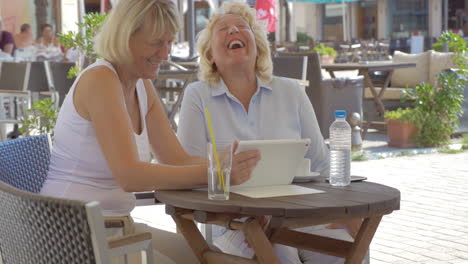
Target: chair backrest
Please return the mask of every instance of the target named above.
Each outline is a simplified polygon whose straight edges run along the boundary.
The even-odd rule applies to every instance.
[[[0,246],[1,258],[4,264],[13,263],[33,264],[62,263],[79,264],[110,263],[106,246],[104,226],[104,221],[97,202],[86,203],[84,202],[53,198],[22,191],[0,182],[0,239]]]
[[[320,100],[320,97],[314,96],[315,90],[320,89],[320,86],[322,79],[320,60],[318,53],[314,52],[312,53],[291,53],[287,55],[280,55],[279,58],[284,57],[297,57],[302,58],[303,56],[307,56],[306,79],[309,83],[309,87],[306,87],[306,92],[308,96],[316,111]],[[296,78],[291,75],[287,76],[285,72],[284,75],[280,75],[283,70],[279,69],[275,69],[275,60],[273,57],[273,63],[274,67],[273,71],[275,75],[277,75],[292,78]],[[300,63],[297,64],[301,65]]]
[[[22,190],[36,193],[40,192],[47,175],[50,161],[50,139],[48,135],[41,135],[38,136],[22,138],[0,143],[0,181]]]
[[[31,67],[29,79],[27,87],[27,89],[33,92],[43,92],[50,91],[50,86],[53,85],[49,79],[48,78],[46,71],[46,64],[42,61],[34,61],[36,62],[31,62]]]
[[[296,79],[301,80],[307,80],[307,64],[308,56],[283,56],[279,55],[281,56],[276,56],[272,57],[273,65],[273,74],[279,76]]]
[[[75,65],[74,63],[70,62],[50,62],[51,75],[52,75],[53,82],[55,89],[59,94],[60,102],[59,101],[59,106],[61,106],[66,95],[73,84],[73,83],[75,79],[68,79],[67,77],[69,69]]]
[[[177,122],[175,122],[175,118],[180,108],[185,88],[192,82],[196,80],[197,76],[197,70],[192,69],[188,69],[173,62],[167,62],[161,65],[164,67],[159,72],[157,80],[155,80],[154,85],[159,95],[160,100],[162,105],[165,105],[162,99],[163,92],[178,92],[177,99],[173,105],[171,106],[166,105],[166,109],[168,117],[172,127],[176,132],[177,128]],[[177,81],[173,84],[177,84],[178,87],[166,87],[167,81]],[[171,70],[171,68],[175,68],[175,70]]]
[[[5,62],[2,63],[0,78],[0,90],[6,90],[27,91],[27,84],[29,79],[30,71],[31,64],[29,63]]]

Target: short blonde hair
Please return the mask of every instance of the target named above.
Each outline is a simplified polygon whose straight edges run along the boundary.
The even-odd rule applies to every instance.
[[[200,53],[199,79],[207,82],[213,85],[217,84],[220,80],[220,76],[209,60],[211,38],[213,34],[213,28],[216,23],[223,15],[230,14],[238,15],[247,21],[254,35],[257,49],[257,59],[255,69],[257,76],[264,82],[269,83],[272,78],[272,64],[268,39],[267,38],[267,32],[265,26],[257,21],[255,9],[249,7],[247,4],[239,2],[225,2],[221,7],[221,9],[212,15],[205,29],[200,32],[197,38],[197,48],[199,55]]]
[[[152,35],[158,38],[167,33],[175,34],[180,28],[177,9],[174,3],[170,0],[121,0],[111,11],[95,38],[94,48],[97,54],[110,62],[120,64],[127,64],[132,63],[133,59],[130,50],[129,44],[131,36],[139,30],[141,30],[145,22],[151,21],[152,31]]]

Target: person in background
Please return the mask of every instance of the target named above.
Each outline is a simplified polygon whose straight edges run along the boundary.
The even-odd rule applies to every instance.
[[[61,107],[54,131],[55,136],[51,154],[50,167],[41,194],[52,196],[85,201],[99,201],[104,215],[128,219],[127,225],[136,232],[152,232],[156,263],[171,263],[171,259],[177,263],[197,263],[196,258],[183,238],[179,235],[152,228],[142,223],[134,223],[130,215],[136,204],[134,192],[177,189],[189,189],[206,186],[208,181],[207,172],[207,160],[189,155],[184,151],[171,127],[161,102],[150,79],[156,79],[161,65],[168,57],[174,39],[179,29],[179,16],[175,5],[172,0],[125,0],[118,3],[110,12],[95,40],[95,50],[102,59],[87,67],[75,80]],[[233,156],[231,184],[240,184],[248,180],[254,167],[260,158],[259,151],[245,151]],[[158,163],[151,163],[151,151],[157,159]]]
[[[20,28],[20,33],[19,33],[15,35],[15,43],[17,48],[26,48],[31,46],[34,45],[34,41],[32,29],[30,25],[28,24],[22,24]]]
[[[269,45],[265,28],[256,21],[255,10],[244,3],[236,2],[224,2],[219,11],[211,17],[206,27],[198,36],[197,46],[200,57],[199,81],[189,85],[184,94],[177,134],[185,150],[191,155],[203,157],[207,155],[207,144],[210,140],[204,108],[210,109],[216,142],[231,142],[235,140],[284,139],[294,139],[309,138],[311,143],[305,157],[311,160],[311,171],[320,172],[324,177],[329,175],[329,152],[323,140],[313,108],[303,88],[295,80],[273,76]],[[213,244],[226,253],[251,258],[254,252],[245,241],[243,233],[213,225]],[[318,263],[323,264],[342,263],[344,259],[281,245],[274,245],[274,249],[283,264]],[[300,231],[348,240],[352,240],[351,234],[339,224],[308,227]],[[269,218],[264,218],[261,222],[267,225]],[[355,229],[349,228],[349,232],[353,233]]]
[[[36,41],[36,45],[40,48],[59,47],[58,39],[55,37],[52,25],[48,24],[43,24],[41,27],[41,35]]]
[[[63,53],[59,44],[58,39],[55,35],[53,29],[52,25],[48,24],[43,24],[41,27],[41,36],[36,41],[35,45],[37,49],[37,60],[41,60],[60,61],[63,59]]]
[[[15,47],[15,42],[13,36],[10,32],[6,31],[3,30],[3,21],[1,17],[0,18],[0,49],[1,51],[10,55],[12,55]]]

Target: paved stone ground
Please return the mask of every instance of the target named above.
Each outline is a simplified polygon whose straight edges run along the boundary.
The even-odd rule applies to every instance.
[[[410,263],[468,263],[468,151],[463,153],[455,154],[435,154],[398,157],[352,163],[352,175],[365,175],[372,181],[394,187],[401,191],[401,209],[384,217],[371,245],[371,264],[391,263],[395,264]]]

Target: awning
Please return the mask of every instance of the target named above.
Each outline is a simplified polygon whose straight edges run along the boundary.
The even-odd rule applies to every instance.
[[[343,1],[341,0],[288,0],[288,2],[306,3],[340,3]],[[344,0],[344,2],[357,2],[361,0],[359,0]]]

